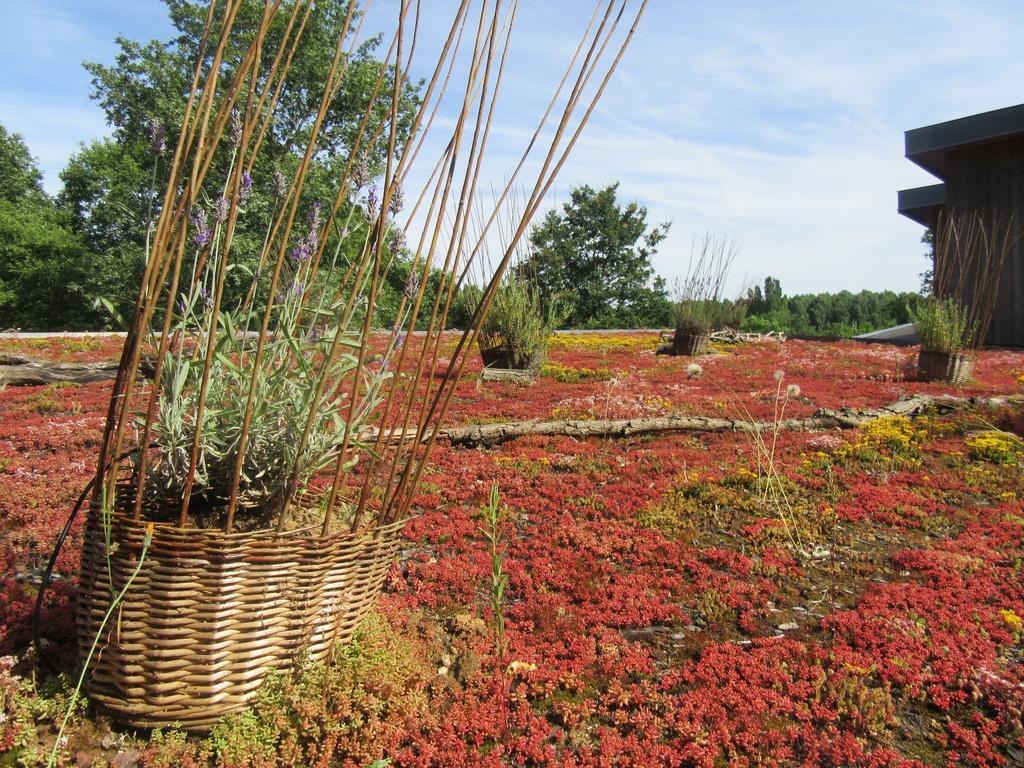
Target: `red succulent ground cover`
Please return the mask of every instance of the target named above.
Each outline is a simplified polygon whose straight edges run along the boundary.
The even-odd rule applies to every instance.
[[[1020,415],[1009,410],[884,421],[856,432],[779,435],[771,488],[747,436],[678,434],[623,440],[521,439],[483,450],[439,445],[373,622],[333,671],[272,684],[249,716],[232,719],[205,741],[172,734],[107,736],[108,726],[84,716],[68,750],[68,760],[108,762],[128,757],[144,765],[365,765],[387,757],[394,766],[1007,766],[1024,764],[1024,502],[1024,452],[1012,436],[992,448],[978,434],[1021,429]],[[723,347],[687,372],[692,360],[656,357],[654,334],[559,339],[540,378],[532,386],[480,382],[476,360],[455,394],[452,423],[559,418],[610,418],[679,412],[771,418],[776,409],[777,370],[801,390],[786,405],[786,415],[806,415],[821,407],[884,405],[907,393],[948,391],[945,386],[911,381],[915,349],[796,341]],[[110,387],[101,385],[11,388],[0,394],[0,545],[5,574],[0,591],[0,653],[16,657],[0,669],[0,749],[25,750],[28,730],[45,745],[54,713],[23,703],[34,695],[15,679],[31,663],[29,617],[38,573],[74,499],[90,475]],[[491,565],[481,528],[480,506],[497,481],[504,510],[507,650],[500,658],[488,594]],[[61,558],[43,622],[51,653],[73,666],[73,610],[80,531],[75,531]],[[962,394],[994,395],[1018,392],[1024,353],[982,352],[974,381]],[[54,341],[45,356],[116,357],[116,344],[72,353]]]

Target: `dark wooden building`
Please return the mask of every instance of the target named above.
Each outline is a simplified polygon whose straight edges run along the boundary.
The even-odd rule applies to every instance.
[[[942,211],[979,212],[985,218],[995,215],[1013,220],[1012,249],[1004,265],[997,303],[987,340],[988,344],[1004,346],[1024,346],[1024,104],[911,130],[905,132],[905,154],[908,159],[941,179],[943,183],[899,191],[898,208],[900,213],[934,231]]]

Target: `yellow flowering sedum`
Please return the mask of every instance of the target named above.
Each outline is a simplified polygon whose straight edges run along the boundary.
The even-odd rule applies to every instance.
[[[1018,640],[1024,635],[1024,620],[1013,611],[1013,610],[999,610],[1000,615]]]
[[[989,431],[969,437],[966,442],[972,459],[992,462],[996,464],[1015,464],[1019,461],[1024,450],[1024,442],[1018,437],[1010,433],[999,431]]]
[[[577,334],[556,334],[549,338],[550,347],[554,349],[585,351],[634,350],[653,349],[661,344],[660,338],[652,334],[618,334],[596,333],[581,333]]]

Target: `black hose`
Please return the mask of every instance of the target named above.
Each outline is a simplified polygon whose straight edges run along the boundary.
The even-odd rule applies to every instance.
[[[86,486],[73,507],[69,516],[58,538],[42,577],[39,587],[33,613],[32,623],[33,641],[36,656],[51,673],[56,674],[58,670],[45,653],[42,646],[40,631],[41,612],[46,590],[52,577],[52,573],[60,553],[83,504],[95,485],[95,476]]]

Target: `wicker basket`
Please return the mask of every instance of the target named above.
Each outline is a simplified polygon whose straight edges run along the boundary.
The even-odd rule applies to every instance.
[[[941,352],[921,350],[918,357],[917,371],[919,381],[942,381],[958,385],[965,384],[972,376],[975,362],[973,356],[964,354],[952,354]]]
[[[699,356],[706,353],[709,339],[708,334],[699,334],[681,333],[677,331],[673,337],[672,348],[672,354],[682,356]]]
[[[401,522],[360,535],[340,534],[322,540],[311,531],[234,533],[157,524],[150,547],[139,573],[97,647],[86,686],[91,700],[120,724],[153,729],[177,724],[188,730],[207,730],[221,717],[246,707],[270,671],[290,669],[299,659],[321,660],[335,642],[347,640],[374,602],[396,552]],[[83,548],[78,605],[79,645],[83,660],[112,601],[105,541],[99,510],[90,509]],[[110,564],[114,589],[119,592],[137,566],[147,524],[118,511],[113,516]]]

